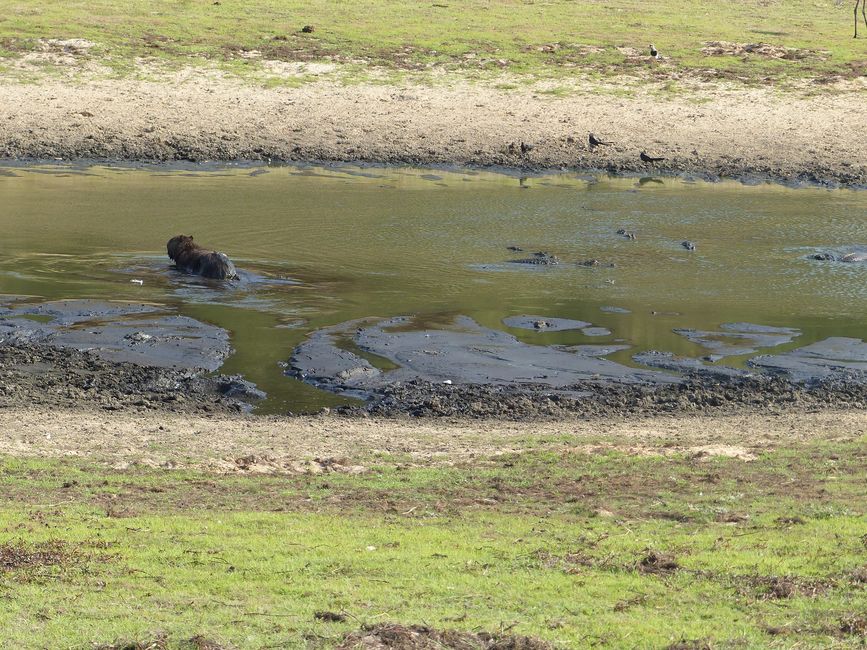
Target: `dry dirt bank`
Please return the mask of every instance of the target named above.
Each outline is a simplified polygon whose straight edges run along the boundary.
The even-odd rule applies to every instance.
[[[251,160],[358,161],[425,165],[444,164],[546,168],[604,169],[621,172],[665,171],[700,175],[809,180],[858,186],[867,185],[867,115],[864,91],[829,92],[810,97],[763,89],[726,90],[708,85],[687,94],[645,91],[629,98],[577,86],[566,98],[545,94],[542,89],[501,90],[486,84],[457,83],[434,87],[420,86],[348,85],[323,80],[296,88],[265,89],[220,78],[192,77],[159,82],[131,81],[44,82],[28,85],[0,80],[0,158],[151,160]],[[591,150],[586,140],[589,131],[614,144]],[[641,150],[667,159],[655,166],[639,162]],[[520,143],[533,145],[522,154]]]
[[[171,413],[102,412],[95,409],[78,410],[13,407],[0,410],[0,454],[25,457],[54,457],[79,456],[121,468],[136,464],[172,468],[192,467],[220,472],[307,472],[333,468],[350,470],[380,451],[412,458],[411,462],[439,464],[541,447],[589,451],[615,449],[634,454],[686,453],[701,456],[727,455],[751,461],[761,451],[817,439],[854,440],[867,434],[867,411],[857,410],[714,416],[666,416],[523,423],[496,421],[400,420],[323,417],[285,418],[216,415],[209,417]]]

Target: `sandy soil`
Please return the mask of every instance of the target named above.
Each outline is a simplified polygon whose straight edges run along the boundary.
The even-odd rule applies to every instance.
[[[863,410],[796,412],[775,415],[667,416],[531,423],[511,423],[502,421],[353,419],[331,417],[279,418],[216,415],[209,417],[182,414],[117,412],[110,415],[98,410],[81,410],[14,407],[0,410],[0,454],[25,457],[57,457],[80,456],[121,469],[136,465],[170,468],[198,468],[216,472],[293,473],[331,471],[364,472],[363,463],[379,452],[387,452],[417,463],[449,463],[534,448],[594,451],[614,448],[630,454],[659,454],[688,453],[700,457],[729,456],[748,461],[764,450],[816,439],[852,440],[867,434],[867,413]]]
[[[24,84],[0,80],[0,157],[15,159],[212,160],[305,160],[524,167],[546,169],[565,167],[630,172],[665,171],[701,175],[805,180],[867,186],[867,120],[864,91],[822,91],[815,96],[784,94],[772,89],[734,89],[707,85],[683,96],[650,88],[628,98],[577,83],[566,98],[544,93],[542,87],[502,91],[488,84],[450,83],[436,86],[344,85],[326,79],[297,88],[265,89],[214,76],[190,74],[159,82],[121,80]],[[586,140],[590,131],[613,144],[591,150]],[[654,165],[639,161],[641,150],[667,159]],[[532,145],[532,149],[522,154],[521,142]]]

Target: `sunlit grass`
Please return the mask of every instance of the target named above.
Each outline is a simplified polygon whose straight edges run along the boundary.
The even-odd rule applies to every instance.
[[[408,466],[405,458],[380,454],[364,458],[368,473],[297,476],[217,476],[192,471],[112,470],[84,461],[5,459],[0,466],[0,543],[34,544],[60,538],[71,549],[100,549],[97,557],[48,574],[0,566],[0,628],[11,647],[87,648],[91,642],[152,638],[162,631],[176,644],[197,634],[238,647],[335,647],[344,634],[363,625],[389,621],[465,630],[503,630],[549,639],[566,647],[664,647],[680,639],[705,639],[715,647],[859,647],[861,639],[842,624],[865,611],[865,512],[863,439],[846,442],[820,442],[768,453],[755,461],[562,452],[543,443],[536,452],[476,459],[453,466]],[[345,622],[324,622],[313,617],[320,609],[344,614]],[[654,564],[654,556],[675,562],[670,568]]]
[[[14,56],[37,48],[39,39],[85,38],[96,43],[89,56],[108,61],[150,60],[156,65],[227,65],[238,60],[242,52],[256,52],[247,64],[229,69],[241,75],[258,68],[260,58],[291,61],[328,60],[419,72],[432,69],[494,77],[504,74],[565,78],[593,71],[607,75],[627,73],[650,79],[674,77],[686,72],[749,83],[763,83],[840,75],[857,76],[865,59],[864,41],[852,39],[852,15],[848,3],[818,5],[811,1],[763,2],[758,0],[698,1],[694,2],[619,0],[604,3],[587,0],[461,0],[457,2],[418,2],[414,0],[363,0],[337,3],[324,0],[233,0],[220,3],[168,0],[157,3],[147,0],[35,0],[0,3],[0,55]],[[803,59],[787,60],[757,56],[704,56],[700,50],[707,41],[759,42],[811,51]],[[626,47],[643,54],[653,41],[666,59],[661,63],[627,53]],[[300,33],[303,25],[314,25],[313,34]]]

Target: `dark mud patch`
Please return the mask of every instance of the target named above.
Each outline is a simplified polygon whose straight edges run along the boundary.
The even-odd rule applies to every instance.
[[[0,345],[11,343],[32,343],[91,352],[108,361],[129,362],[152,366],[217,370],[231,351],[228,332],[222,329],[153,305],[129,303],[80,300],[66,300],[35,304],[19,302],[0,308]]]
[[[384,623],[373,626],[366,626],[359,631],[348,634],[337,648],[339,650],[469,650],[554,650],[555,646],[539,638],[506,634],[494,634],[483,632],[475,633],[451,630],[438,630],[427,626]]]
[[[862,639],[867,639],[867,615],[863,614],[851,614],[844,616],[840,621],[839,632],[847,636],[854,636]]]
[[[245,401],[253,398],[246,383],[236,377],[214,376],[199,370],[145,366],[133,363],[108,361],[90,352],[38,343],[0,344],[0,407],[41,405],[51,407],[78,408],[85,406],[100,408],[110,411],[125,409],[155,409],[179,412],[239,412],[249,408]]]
[[[739,43],[723,41],[707,41],[701,51],[704,56],[732,56],[744,58],[755,57],[796,61],[808,59],[819,60],[824,60],[830,56],[830,52],[826,51],[801,48],[795,48],[765,43]]]
[[[483,327],[468,317],[459,316],[446,328],[412,329],[413,319],[399,317],[368,324],[356,321],[317,331],[295,349],[290,360],[290,374],[316,386],[339,393],[371,395],[399,382],[431,382],[447,386],[461,384],[504,385],[518,387],[525,385],[542,386],[568,394],[573,392],[569,387],[579,381],[605,381],[617,383],[669,384],[679,380],[664,373],[633,368],[588,354],[551,347],[526,344],[507,333]],[[392,370],[382,371],[360,356],[338,346],[338,339],[351,335],[354,344],[363,351],[386,359],[397,367]]]
[[[692,373],[698,375],[712,376],[728,378],[743,377],[749,375],[749,371],[723,366],[712,365],[698,359],[676,355],[672,353],[652,350],[633,355],[632,359],[637,363],[651,367],[683,373]]]
[[[760,348],[776,347],[790,342],[801,333],[797,330],[792,328],[782,328],[758,325],[747,323],[725,323],[720,326],[721,331],[701,331],[693,329],[675,329],[674,332],[711,351],[716,359],[725,357],[755,353]]]
[[[142,640],[119,640],[109,644],[94,645],[94,650],[169,650],[169,648],[177,648],[181,650],[229,650],[231,646],[224,645],[202,635],[197,635],[179,642],[170,640],[166,634],[157,634],[153,638]]]
[[[434,416],[519,419],[689,412],[723,410],[862,405],[867,401],[867,374],[843,373],[817,359],[814,364],[823,371],[795,378],[783,372],[767,373],[726,368],[663,354],[641,354],[637,360],[682,373],[678,375],[629,367],[599,356],[605,346],[548,346],[527,344],[504,332],[485,328],[463,316],[440,328],[413,329],[413,319],[395,318],[377,322],[355,321],[315,332],[294,350],[286,373],[325,390],[368,400],[366,405],[338,407],[337,412],[351,414]],[[790,338],[791,332],[746,324],[733,324],[728,327],[742,337]],[[339,343],[348,337],[359,351],[387,360],[391,367],[377,366]],[[849,347],[838,354],[851,357],[863,354],[860,347]],[[768,365],[781,356],[767,358],[762,362]]]
[[[31,543],[20,541],[12,541],[0,544],[0,578],[6,578],[21,583],[37,582],[52,579],[60,579],[72,571],[82,569],[92,563],[109,561],[112,556],[104,551],[107,545],[101,542],[93,542],[73,543],[58,539],[51,539],[45,542]]]
[[[732,575],[708,573],[703,577],[716,580],[734,589],[738,594],[760,600],[773,600],[800,597],[812,598],[825,596],[829,592],[836,589],[848,589],[857,586],[851,576],[841,575],[832,575],[824,577],[809,578],[793,575],[759,575],[755,574],[741,575]]]
[[[667,574],[672,573],[680,569],[680,565],[673,556],[652,550],[638,562],[638,570],[643,573],[656,574]]]
[[[817,378],[826,378],[838,376],[849,376],[863,381],[867,376],[867,343],[859,339],[843,337],[833,337],[778,355],[764,355],[753,358],[748,363],[752,367],[784,376],[797,381],[806,381]]]
[[[806,410],[821,408],[867,408],[867,383],[832,379],[807,385],[793,383],[783,378],[756,376],[739,378],[720,378],[692,377],[682,383],[659,386],[603,384],[596,382],[578,382],[557,393],[543,385],[526,385],[518,386],[477,384],[449,385],[418,380],[383,386],[365,405],[336,407],[336,414],[359,415],[428,417],[489,418],[520,421],[538,419],[560,419],[572,417],[607,417],[614,416],[756,411],[797,409]]]

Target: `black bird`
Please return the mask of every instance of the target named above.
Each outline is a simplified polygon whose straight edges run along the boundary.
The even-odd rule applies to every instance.
[[[598,146],[607,146],[613,143],[606,142],[599,140],[593,133],[589,133],[589,139],[588,137],[591,148]]]
[[[534,146],[534,145],[527,143],[521,142],[520,145],[520,149],[522,153],[522,154],[526,154],[533,150]]]
[[[646,152],[642,151],[640,154],[640,158],[642,162],[649,163],[658,162],[666,159],[663,157],[655,157],[649,156]]]
[[[682,245],[686,250],[691,251],[695,251],[696,249],[696,245],[692,242],[687,240],[687,241],[682,242]]]

